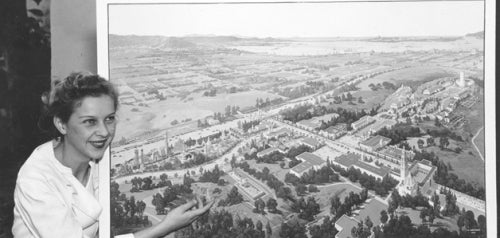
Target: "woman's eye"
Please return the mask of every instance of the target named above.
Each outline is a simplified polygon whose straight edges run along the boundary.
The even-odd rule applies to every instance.
[[[88,120],[84,120],[85,125],[86,124],[93,125],[96,123],[96,120],[92,119],[86,119]]]
[[[106,117],[106,121],[111,123],[115,121],[116,119],[116,117],[115,116],[111,116],[107,118]]]

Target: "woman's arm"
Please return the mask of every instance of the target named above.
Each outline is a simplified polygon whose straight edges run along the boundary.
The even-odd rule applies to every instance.
[[[204,207],[202,202],[198,197],[197,201],[195,200],[186,203],[170,211],[164,219],[159,223],[151,227],[145,229],[138,232],[134,233],[134,238],[152,238],[161,237],[166,235],[190,224],[197,219],[211,208],[215,201],[211,201],[206,205]],[[198,205],[198,208],[191,210],[196,205]]]

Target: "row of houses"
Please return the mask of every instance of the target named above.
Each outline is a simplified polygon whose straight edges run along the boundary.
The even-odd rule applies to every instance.
[[[348,153],[340,156],[331,160],[331,163],[340,167],[346,170],[353,168],[360,170],[361,172],[374,177],[377,179],[382,179],[387,175],[391,174],[391,169],[385,166],[375,166],[365,162],[362,159],[362,155],[355,153]]]
[[[360,130],[375,122],[376,120],[371,116],[367,115],[365,116],[364,116],[357,121],[352,123],[351,126],[353,130],[353,132]]]
[[[331,163],[341,167],[347,170],[352,167],[360,170],[365,173],[374,177],[380,179],[391,173],[391,168],[384,166],[377,166],[364,162],[362,158],[362,154],[356,153],[349,153],[343,154],[339,153],[340,155],[333,158],[324,158],[317,155],[309,152],[305,152],[295,157],[302,162],[291,169],[290,172],[299,177],[305,173],[312,169],[317,170],[327,165],[327,160],[330,160]]]
[[[250,179],[250,175],[246,174],[247,173],[242,170],[238,168],[233,171],[229,172],[229,174],[236,182],[235,184],[237,188],[241,191],[243,195],[249,199],[249,200],[254,201],[266,195],[263,188],[260,187],[254,180]]]

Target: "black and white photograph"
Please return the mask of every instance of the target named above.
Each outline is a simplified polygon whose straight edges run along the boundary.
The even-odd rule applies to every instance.
[[[495,158],[488,155],[485,144],[485,83],[485,1],[457,1],[271,2],[173,3],[155,2],[113,2],[106,5],[100,45],[101,72],[118,88],[120,105],[115,139],[110,147],[110,233],[116,234],[126,233],[161,222],[171,210],[195,197],[201,197],[203,201],[217,200],[211,210],[192,225],[177,231],[171,237],[460,237],[486,237],[486,160]]]
[[[497,238],[496,85],[496,1],[492,0],[249,0],[0,0],[0,238],[36,237],[95,238],[216,238]]]

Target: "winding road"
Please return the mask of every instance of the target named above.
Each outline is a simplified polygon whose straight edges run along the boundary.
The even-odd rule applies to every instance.
[[[477,151],[481,159],[484,161],[484,158],[481,152],[477,146],[474,142],[474,140],[475,140],[478,135],[479,137],[479,135],[482,129],[483,131],[484,127],[484,126],[480,128],[474,136],[471,141],[474,147]]]

